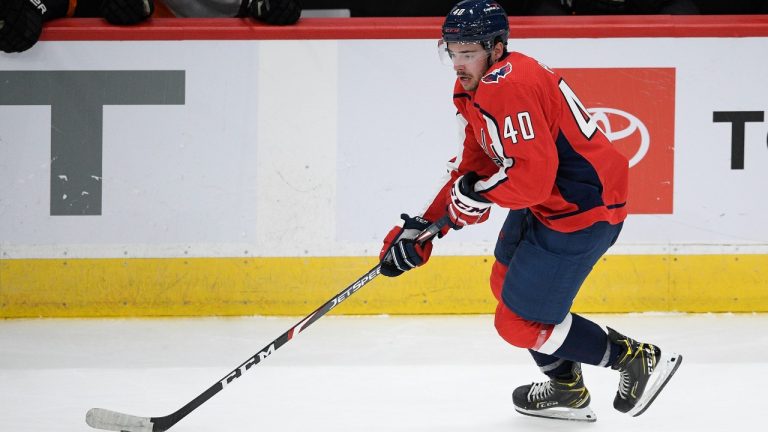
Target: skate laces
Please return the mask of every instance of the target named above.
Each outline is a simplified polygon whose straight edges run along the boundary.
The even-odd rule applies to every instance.
[[[537,401],[542,400],[552,395],[553,389],[550,381],[544,381],[546,382],[533,383],[528,395],[529,401]]]
[[[621,398],[627,399],[630,390],[631,378],[629,374],[625,371],[620,371],[620,380],[619,385],[618,392]]]
[[[656,357],[655,346],[647,343],[638,343],[630,340],[634,345],[634,351],[623,366],[619,369],[620,375],[620,379],[618,393],[621,398],[629,399],[631,395],[634,399],[637,397],[633,388],[637,386],[637,381],[642,376],[647,378],[653,373],[657,361]],[[634,369],[634,373],[638,374],[634,382],[630,369],[633,362],[637,365]]]

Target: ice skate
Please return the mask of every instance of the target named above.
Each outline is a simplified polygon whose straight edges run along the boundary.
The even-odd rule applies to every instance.
[[[612,368],[620,372],[619,388],[614,401],[614,408],[632,416],[639,416],[650,406],[680,365],[683,357],[679,354],[662,352],[659,347],[651,344],[641,343],[620,334],[608,327],[610,341],[619,345],[625,349],[619,356],[618,361]]]
[[[519,387],[513,392],[513,401],[516,410],[522,414],[539,417],[566,420],[592,422],[596,421],[596,416],[589,406],[590,400],[589,392],[584,385],[580,365],[574,362],[571,379],[560,380],[552,378],[548,381],[536,383]]]

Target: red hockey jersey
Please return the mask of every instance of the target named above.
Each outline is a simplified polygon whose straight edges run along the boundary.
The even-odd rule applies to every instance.
[[[628,160],[615,149],[568,85],[558,74],[534,59],[513,51],[497,62],[482,79],[475,92],[468,92],[456,81],[453,98],[460,127],[462,146],[460,153],[451,164],[451,177],[423,215],[433,221],[444,215],[450,186],[455,179],[472,170],[484,178],[475,185],[476,192],[497,205],[512,209],[529,208],[537,219],[550,228],[562,232],[571,232],[588,227],[598,221],[606,221],[612,224],[621,223],[627,216]]]

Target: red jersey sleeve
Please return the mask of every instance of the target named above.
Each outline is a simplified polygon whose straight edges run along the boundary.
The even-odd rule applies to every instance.
[[[422,217],[433,222],[446,214],[447,198],[449,194],[449,190],[454,181],[465,172],[468,161],[472,161],[481,162],[484,155],[475,153],[477,152],[472,150],[477,148],[472,131],[472,128],[461,113],[457,112],[456,117],[458,129],[458,136],[459,148],[456,156],[447,162],[447,172],[440,181],[440,186],[433,198],[427,205]]]
[[[454,104],[457,110],[456,114],[458,143],[459,147],[455,157],[448,162],[446,174],[441,181],[439,189],[432,200],[427,205],[422,217],[433,222],[446,214],[446,207],[450,187],[458,177],[470,171],[474,171],[486,177],[497,170],[495,165],[488,157],[477,140],[475,131],[468,117],[471,113],[467,105],[473,103],[473,94],[464,92],[460,84],[456,82],[453,95]]]

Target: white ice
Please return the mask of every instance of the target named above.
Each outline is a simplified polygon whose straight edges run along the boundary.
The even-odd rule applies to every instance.
[[[547,431],[631,432],[765,430],[763,395],[768,383],[768,315],[687,314],[636,314],[632,315],[587,315],[591,318],[627,334],[684,354],[683,365],[655,402],[642,417],[630,418],[613,410],[612,402],[618,381],[615,371],[585,366],[585,376],[598,420],[592,424],[541,419],[519,415],[512,409],[511,392],[517,386],[542,378],[527,352],[506,345],[495,333],[492,316],[388,317],[324,317],[170,429],[177,432],[275,431],[387,431],[484,432]],[[86,410],[98,407],[144,416],[164,416],[180,408],[300,320],[302,318],[248,318],[61,320],[0,320],[0,432],[84,432],[93,430],[84,423]]]

